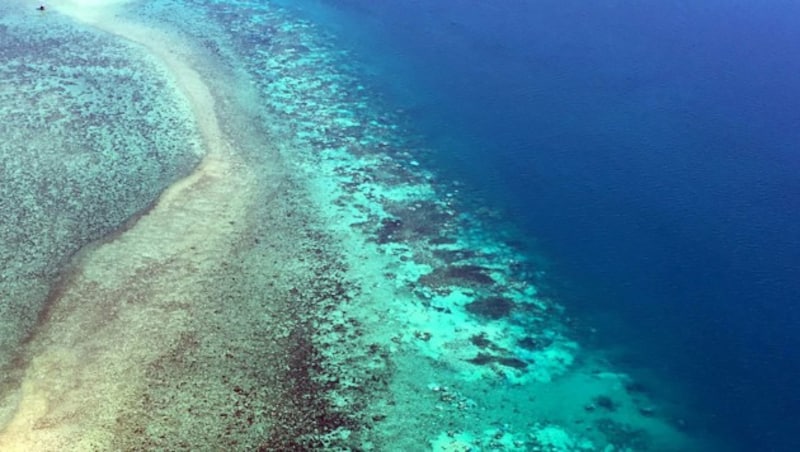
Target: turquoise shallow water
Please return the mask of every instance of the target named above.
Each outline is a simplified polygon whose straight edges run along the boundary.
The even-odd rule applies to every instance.
[[[143,271],[121,256],[100,261],[123,279],[159,282],[159,291],[131,281],[108,290],[128,306],[163,297],[169,304],[135,318],[167,337],[144,346],[152,355],[109,341],[87,348],[112,362],[120,356],[137,372],[122,372],[132,392],[107,398],[112,416],[95,423],[91,413],[71,416],[41,415],[37,425],[46,433],[73,424],[64,436],[90,436],[98,450],[149,448],[169,450],[233,449],[252,450],[638,450],[711,450],[701,419],[677,393],[658,387],[658,380],[640,381],[614,367],[605,354],[586,345],[587,333],[549,288],[546,260],[527,249],[501,214],[473,199],[463,184],[445,178],[428,164],[433,149],[424,145],[405,112],[397,110],[360,70],[363,66],[325,30],[270,3],[161,1],[126,5],[119,18],[169,32],[188,44],[179,53],[209,89],[221,135],[230,143],[229,169],[205,173],[207,185],[229,178],[240,181],[240,191],[214,203],[237,206],[196,234],[200,239],[151,271]],[[56,276],[76,251],[91,240],[104,237],[74,263],[79,272],[107,249],[133,242],[136,232],[150,223],[147,215],[119,230],[125,221],[150,206],[162,190],[195,166],[199,147],[209,155],[224,154],[209,143],[207,121],[195,121],[177,84],[182,80],[140,46],[68,20],[53,10],[47,39],[76,46],[37,54],[42,62],[13,64],[32,57],[27,48],[2,69],[21,76],[3,89],[13,105],[26,104],[27,123],[5,122],[14,148],[2,153],[8,162],[8,199],[31,199],[10,206],[5,243],[11,257],[29,256],[28,267],[42,273],[41,288]],[[63,305],[84,299],[52,292],[47,308],[58,315],[43,319],[14,369],[17,376],[44,360],[48,337],[58,338]],[[37,294],[26,287],[3,297],[29,310],[25,320],[4,313],[3,318],[18,334],[5,336],[13,343],[29,332],[45,304],[27,302]],[[120,328],[119,337],[135,335],[114,323],[123,313],[86,320],[87,331]],[[18,23],[3,30],[12,39],[38,28]],[[51,377],[58,387],[80,386],[67,371]],[[227,240],[231,242],[195,260],[195,248]],[[49,121],[61,122],[44,141],[33,132]],[[26,410],[25,393],[17,406],[5,405],[6,419]],[[178,204],[175,221],[202,222]],[[14,234],[24,230],[45,238],[32,242]],[[70,394],[50,397],[70,406]],[[106,296],[107,309],[115,311],[115,298]],[[11,422],[3,432],[25,430]],[[17,439],[0,439],[0,445],[16,445]],[[157,256],[143,244],[141,255]],[[31,205],[34,215],[20,213]]]

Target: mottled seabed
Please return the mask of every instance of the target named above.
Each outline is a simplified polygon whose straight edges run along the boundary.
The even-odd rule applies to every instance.
[[[17,386],[20,367],[8,365],[20,357],[16,345],[26,339],[45,308],[51,284],[68,266],[70,259],[85,245],[113,233],[148,208],[159,192],[196,164],[201,154],[194,120],[185,103],[175,100],[173,83],[165,70],[149,55],[94,29],[75,26],[74,22],[56,14],[31,14],[27,5],[0,3],[0,182],[0,337],[1,397],[9,397],[9,389]],[[6,420],[14,405],[7,399],[0,408],[0,419]]]
[[[3,325],[2,450],[541,450],[546,451],[704,450],[702,427],[678,401],[618,371],[598,353],[583,349],[557,298],[545,292],[547,273],[516,246],[488,209],[468,208],[457,184],[444,182],[424,163],[426,150],[403,126],[403,115],[382,104],[349,64],[348,55],[313,26],[266,2],[171,2],[112,3],[67,2],[43,14],[3,4],[2,34],[16,45],[3,48],[3,104],[2,181]]]

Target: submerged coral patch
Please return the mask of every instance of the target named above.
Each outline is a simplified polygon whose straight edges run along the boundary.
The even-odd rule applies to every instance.
[[[490,285],[495,283],[495,280],[490,276],[488,268],[477,265],[468,265],[456,265],[444,266],[436,268],[430,273],[423,276],[419,279],[420,283],[429,287],[438,288],[454,285],[460,285],[468,287],[477,287]]]
[[[404,242],[424,240],[430,237],[435,237],[444,232],[452,218],[452,214],[447,213],[436,203],[428,201],[414,201],[416,202],[402,203],[396,202],[388,204],[384,208],[388,216],[382,219],[375,233],[377,244],[385,244],[391,242]]]
[[[485,353],[478,353],[478,355],[473,358],[466,360],[469,362],[478,365],[489,365],[495,363],[516,369],[525,369],[528,364],[524,361],[518,358],[514,357],[497,356]]]
[[[471,342],[476,346],[480,348],[492,348],[494,345],[492,341],[487,338],[485,332],[480,334],[474,335],[470,338],[470,342]]]
[[[468,312],[494,320],[497,320],[509,316],[515,306],[515,303],[507,298],[503,297],[488,297],[476,300],[466,305],[465,308]]]
[[[376,233],[376,240],[378,244],[385,244],[391,242],[400,240],[399,234],[402,232],[403,226],[403,221],[396,218],[384,218],[381,222],[380,227]]]
[[[539,337],[535,338],[531,336],[526,336],[521,339],[517,341],[517,345],[522,348],[530,351],[539,350],[547,347],[554,341],[550,338],[544,337]]]
[[[433,256],[443,261],[448,264],[452,264],[456,262],[479,258],[479,254],[476,250],[456,249],[436,249],[432,251]],[[428,242],[433,245],[449,244],[454,243],[446,238],[440,238],[436,237]]]
[[[631,426],[631,425],[608,418],[603,418],[595,421],[595,426],[599,431],[603,433],[610,443],[621,450],[633,450],[642,451],[651,450],[652,444],[652,438],[644,429]]]

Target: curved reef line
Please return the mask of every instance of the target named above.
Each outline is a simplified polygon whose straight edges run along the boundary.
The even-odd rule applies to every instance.
[[[0,434],[0,450],[86,450],[107,449],[114,441],[114,428],[121,407],[135,404],[145,380],[145,367],[165,350],[179,345],[191,321],[193,300],[204,299],[203,288],[229,253],[246,224],[235,221],[244,217],[252,200],[253,177],[246,166],[237,161],[231,145],[220,129],[215,113],[213,96],[199,74],[186,63],[180,44],[157,31],[122,22],[113,16],[113,8],[75,2],[63,6],[63,12],[144,47],[159,59],[174,77],[177,86],[190,104],[203,139],[206,155],[192,173],[164,191],[152,209],[114,240],[99,246],[82,256],[75,273],[52,302],[46,324],[41,325],[28,345],[27,364],[16,413]]]

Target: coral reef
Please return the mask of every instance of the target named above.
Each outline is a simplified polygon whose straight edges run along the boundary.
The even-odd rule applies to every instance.
[[[404,113],[384,104],[368,76],[359,71],[357,60],[320,28],[269,2],[133,2],[116,13],[173,33],[189,44],[184,56],[209,86],[222,138],[228,139],[236,159],[229,169],[234,176],[246,175],[234,197],[255,200],[239,213],[215,224],[230,243],[195,262],[191,247],[160,269],[140,276],[176,286],[157,309],[159,319],[176,317],[168,342],[145,342],[146,361],[131,404],[114,411],[110,443],[117,449],[201,450],[211,448],[262,450],[625,450],[693,450],[642,389],[579,343],[556,294],[546,293],[547,266],[515,236],[501,214],[471,199],[458,181],[449,181],[427,168],[430,153]],[[35,162],[10,149],[1,153],[10,163],[2,167],[19,202],[10,207],[22,222],[4,233],[27,253],[8,252],[9,268],[33,269],[49,277],[80,246],[115,229],[147,208],[158,191],[197,161],[197,142],[192,123],[169,82],[137,48],[67,25],[33,45],[45,62],[56,57],[48,39],[65,32],[67,45],[59,50],[59,63],[4,65],[16,88],[0,92],[4,101],[32,103],[34,112],[17,125],[13,147],[24,143],[36,152]],[[102,293],[108,305],[106,323],[151,299],[136,293]],[[99,50],[86,57],[62,60],[86,41]],[[2,56],[19,61],[23,43],[15,37]],[[51,122],[60,125],[53,136],[38,137],[32,132]],[[26,256],[44,256],[41,262],[25,261]],[[131,71],[131,60],[148,71]],[[138,326],[152,332],[153,324],[143,321]],[[180,272],[189,282],[169,279]],[[63,298],[78,305],[72,292]]]
[[[138,48],[110,38],[98,32],[81,28],[59,16],[48,16],[46,25],[30,20],[28,11],[14,10],[0,16],[0,76],[5,81],[0,88],[0,133],[3,137],[0,147],[0,304],[0,367],[7,366],[20,341],[29,334],[46,305],[48,292],[68,261],[85,245],[119,229],[147,209],[165,187],[190,170],[199,160],[200,149],[191,114],[160,66]]]

